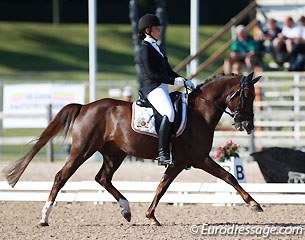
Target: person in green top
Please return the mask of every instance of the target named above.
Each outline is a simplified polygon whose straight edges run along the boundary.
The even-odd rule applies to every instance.
[[[236,38],[233,43],[232,42],[230,56],[225,59],[224,64],[224,73],[228,74],[232,72],[235,73],[240,73],[241,68],[242,64],[245,64],[248,72],[251,72],[258,63],[258,55],[257,57],[258,49],[257,42],[254,40],[252,36],[248,34],[248,33],[243,25],[240,25],[236,27]]]

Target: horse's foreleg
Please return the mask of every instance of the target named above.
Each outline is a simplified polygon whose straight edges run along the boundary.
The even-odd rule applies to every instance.
[[[243,189],[239,184],[235,177],[230,173],[224,169],[222,167],[209,157],[205,157],[204,161],[198,161],[196,164],[192,165],[196,168],[197,168],[201,169],[209,173],[214,176],[223,180],[227,183],[234,187],[246,203],[250,204],[253,210],[258,211],[263,211],[263,210],[259,204],[252,198],[250,194]]]
[[[164,194],[168,188],[169,186],[176,177],[185,167],[184,165],[178,165],[178,164],[171,167],[168,167],[165,172],[157,188],[155,197],[154,198],[150,206],[147,211],[146,216],[154,225],[158,225],[159,226],[161,225],[159,221],[156,218],[154,213],[157,206],[161,198]]]
[[[103,165],[97,174],[95,178],[96,181],[101,185],[111,194],[112,194],[119,204],[123,209],[121,213],[122,213],[123,217],[129,222],[131,221],[131,212],[128,200],[112,185],[112,178],[114,173],[118,168],[119,167],[126,156],[126,154],[120,151],[114,154],[110,155],[104,153],[103,155],[103,159],[104,159]]]

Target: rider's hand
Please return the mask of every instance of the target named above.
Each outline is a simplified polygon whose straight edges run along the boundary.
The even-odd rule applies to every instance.
[[[185,80],[186,81],[184,78],[180,77],[176,77],[174,83],[174,85],[181,87],[185,86],[184,85]]]
[[[186,87],[192,89],[190,90],[194,90],[196,88],[194,84],[191,80],[185,80],[185,82],[184,82]]]

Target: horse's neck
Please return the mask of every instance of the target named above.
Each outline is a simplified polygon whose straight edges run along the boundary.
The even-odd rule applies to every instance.
[[[223,113],[219,107],[221,107],[211,100],[207,99],[202,99],[202,101],[201,99],[197,105],[197,108],[193,109],[201,116],[201,120],[200,118],[197,120],[204,121],[209,127],[214,129],[219,122],[221,118]]]
[[[212,124],[213,125],[218,123],[222,115],[222,113],[221,109],[225,108],[225,100],[220,99],[213,91],[211,91],[204,94],[204,93],[197,97],[195,101],[196,108],[195,106],[195,108],[202,117],[208,124]]]
[[[207,124],[214,129],[219,122],[223,114],[223,113],[227,106],[226,102],[227,94],[228,90],[234,86],[235,81],[230,82],[224,79],[224,81],[217,81],[211,83],[207,85],[202,88],[202,93],[198,96],[195,99],[194,111],[195,111],[202,117],[201,121],[203,121]]]

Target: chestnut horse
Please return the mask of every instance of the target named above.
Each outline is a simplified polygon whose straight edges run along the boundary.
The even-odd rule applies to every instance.
[[[70,104],[64,107],[42,133],[35,144],[25,156],[5,169],[4,173],[9,184],[13,187],[17,182],[29,163],[37,153],[49,140],[62,131],[66,137],[69,129],[71,129],[72,141],[71,151],[68,159],[61,170],[55,176],[54,183],[47,201],[42,210],[41,226],[48,226],[48,218],[53,204],[58,193],[67,181],[82,164],[98,150],[103,156],[103,165],[95,177],[96,181],[112,195],[123,209],[122,214],[127,221],[131,221],[131,212],[128,200],[112,185],[112,177],[127,155],[133,156],[145,159],[156,159],[157,153],[158,139],[153,137],[137,133],[131,129],[131,103],[112,99],[102,99],[85,105],[75,104]],[[215,162],[209,155],[212,147],[214,131],[224,111],[233,117],[235,128],[240,131],[246,130],[248,134],[253,130],[253,103],[255,96],[254,85],[260,77],[253,79],[253,72],[246,77],[232,74],[214,77],[197,86],[195,90],[189,94],[187,126],[182,134],[176,138],[173,148],[173,157],[176,161],[175,165],[167,167],[151,204],[147,211],[146,216],[153,224],[160,225],[154,213],[160,199],[177,175],[188,166],[201,169],[223,180],[234,187],[246,203],[251,205],[252,210],[263,211],[259,204],[242,188],[234,177]],[[227,106],[231,112],[226,111]]]

